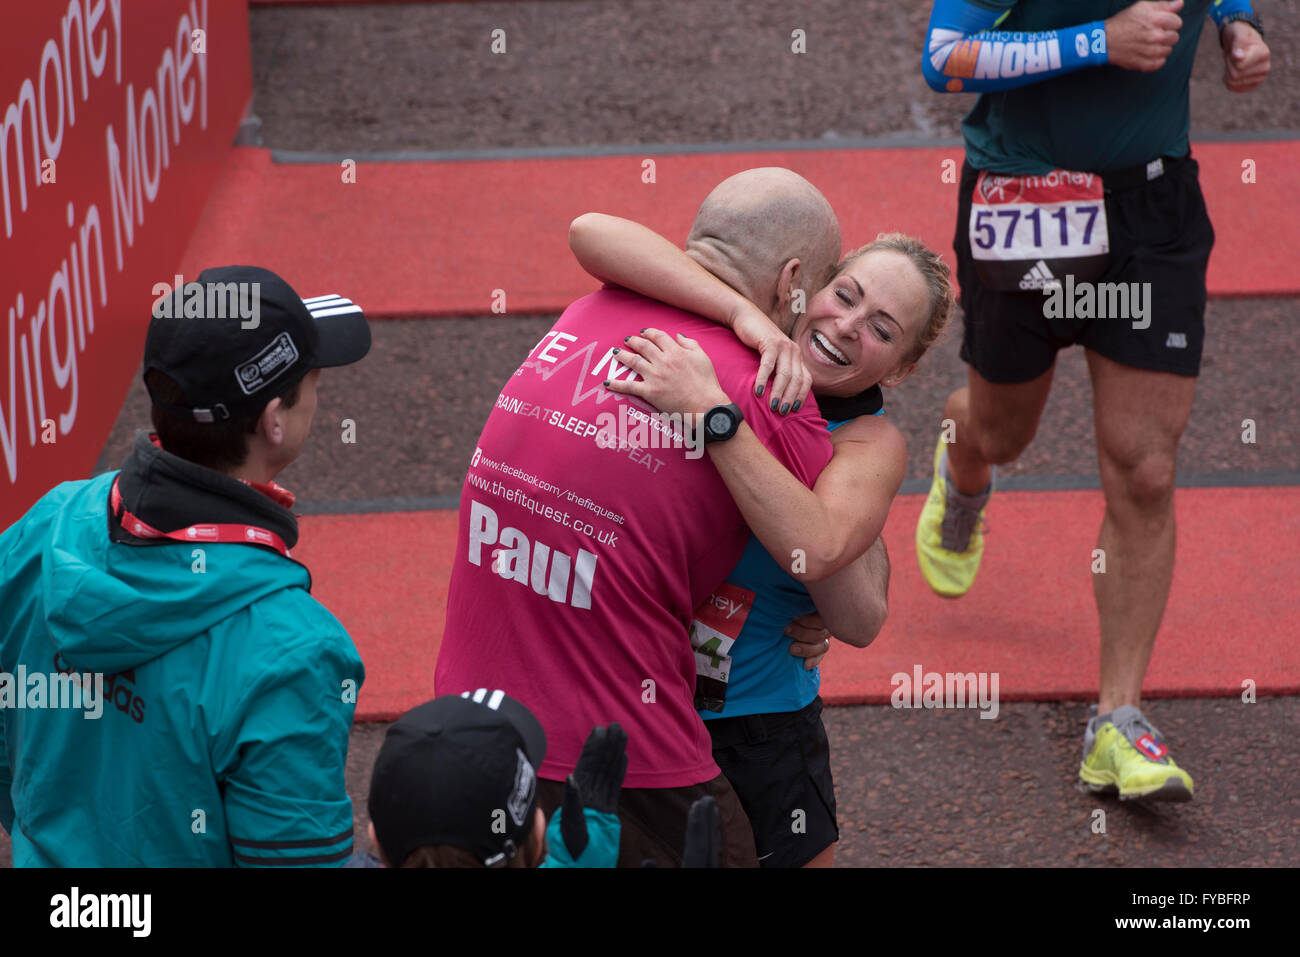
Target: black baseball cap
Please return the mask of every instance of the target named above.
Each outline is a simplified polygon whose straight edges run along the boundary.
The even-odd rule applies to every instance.
[[[258,411],[313,369],[351,364],[366,356],[371,342],[369,326],[359,306],[335,294],[303,300],[284,279],[267,269],[250,266],[227,266],[204,270],[195,282],[187,283],[155,300],[145,346],[144,371],[155,369],[171,378],[185,395],[190,405],[179,407],[152,399],[156,405],[193,415],[195,421],[212,422]]]
[[[449,845],[469,851],[487,867],[504,866],[524,845],[535,821],[537,771],[546,755],[546,736],[538,720],[523,704],[498,690],[479,689],[459,695],[440,696],[407,712],[390,726],[374,765],[369,796],[369,810],[379,844],[390,866],[397,867],[417,848],[432,845]]]

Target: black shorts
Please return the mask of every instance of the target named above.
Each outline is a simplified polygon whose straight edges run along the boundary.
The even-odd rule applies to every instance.
[[[968,227],[972,193],[979,171],[965,163],[960,186],[957,228],[954,243],[964,320],[961,358],[990,382],[1008,384],[1027,382],[1048,371],[1059,349],[1078,343],[1120,364],[1141,369],[1196,377],[1199,371],[1204,337],[1207,265],[1215,237],[1199,185],[1197,163],[1190,158],[1166,161],[1166,173],[1151,181],[1106,191],[1105,204],[1111,254],[1105,272],[1095,283],[1149,283],[1149,328],[1136,328],[1128,318],[1047,318],[1043,291],[1001,292],[982,285],[972,260]]]
[[[821,718],[823,704],[817,697],[801,711],[707,720],[706,724],[713,738],[713,757],[732,784],[751,823],[759,862],[764,867],[800,868],[838,840],[839,834],[827,736]]]

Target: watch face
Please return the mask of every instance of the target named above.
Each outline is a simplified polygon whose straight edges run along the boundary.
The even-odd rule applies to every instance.
[[[730,428],[732,423],[732,419],[730,415],[723,411],[717,411],[710,416],[707,423],[707,428],[710,433],[721,435],[726,433]]]

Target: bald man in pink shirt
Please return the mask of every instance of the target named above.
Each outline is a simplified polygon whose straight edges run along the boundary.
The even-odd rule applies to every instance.
[[[723,866],[756,866],[752,834],[740,802],[712,759],[712,740],[694,708],[695,656],[687,635],[694,610],[720,585],[739,560],[750,533],[720,476],[704,454],[703,441],[724,441],[742,418],[777,459],[810,488],[832,455],[831,442],[813,401],[782,417],[753,393],[760,358],[724,327],[625,290],[606,287],[570,305],[501,390],[474,452],[461,496],[457,549],[449,589],[446,625],[435,673],[436,694],[458,693],[483,687],[503,689],[536,713],[548,736],[547,759],[538,772],[542,808],[551,814],[592,726],[618,722],[628,734],[628,769],[618,811],[623,826],[620,866],[679,864],[689,806],[699,797],[712,794],[720,806]],[[787,327],[795,306],[818,289],[840,256],[840,234],[832,209],[815,187],[788,169],[766,168],[742,172],[721,183],[704,202],[692,228],[687,253]],[[721,386],[736,403],[710,411],[701,422],[667,420],[639,400],[608,391],[602,382],[631,376],[614,355],[625,337],[649,326],[695,339],[711,358]]]

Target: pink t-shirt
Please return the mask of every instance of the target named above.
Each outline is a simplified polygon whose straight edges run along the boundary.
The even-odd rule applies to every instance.
[[[573,770],[592,726],[618,722],[628,734],[628,787],[662,788],[695,785],[717,776],[709,734],[694,708],[695,658],[688,636],[692,613],[737,565],[750,532],[701,443],[688,449],[674,423],[642,412],[652,407],[604,389],[602,380],[633,377],[610,352],[628,335],[650,326],[696,338],[712,360],[720,382],[764,445],[809,488],[832,456],[827,429],[811,400],[797,413],[781,418],[752,393],[759,358],[723,327],[627,291],[605,288],[572,304],[502,389],[472,457],[460,504],[459,533],[434,684],[438,695],[482,688],[502,689],[531,708],[549,737],[540,777],[560,781]]]

